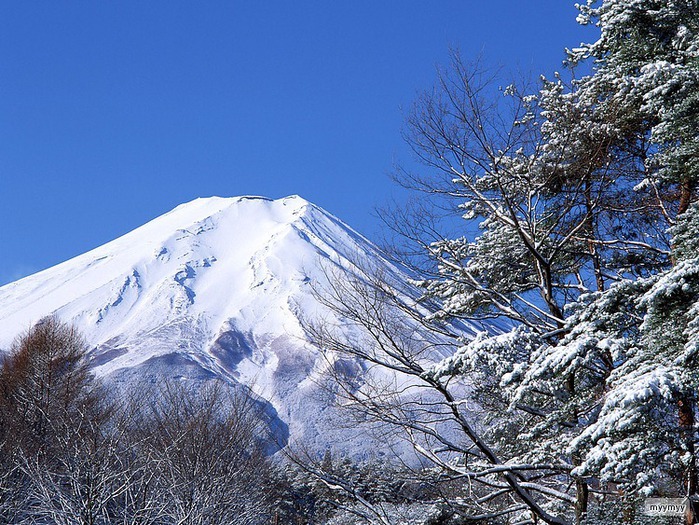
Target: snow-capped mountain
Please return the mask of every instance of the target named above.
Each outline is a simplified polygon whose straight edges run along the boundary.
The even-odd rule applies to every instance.
[[[400,274],[371,243],[336,218],[296,195],[277,200],[254,197],[196,199],[105,245],[56,266],[0,288],[0,349],[8,349],[16,335],[44,316],[54,314],[77,327],[91,346],[90,358],[96,374],[106,380],[124,385],[145,377],[171,377],[195,381],[215,377],[243,385],[268,402],[267,412],[281,441],[290,436],[321,447],[338,440],[353,448],[346,430],[327,422],[328,402],[315,394],[314,376],[326,365],[319,351],[308,344],[300,319],[326,313],[313,295],[313,284],[324,280],[328,265],[348,266],[360,255],[382,266],[390,274]]]

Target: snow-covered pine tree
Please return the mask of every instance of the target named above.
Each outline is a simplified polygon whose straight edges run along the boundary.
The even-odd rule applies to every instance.
[[[466,220],[479,222],[480,232],[468,225],[466,237],[445,239],[426,245],[436,264],[436,277],[423,283],[427,297],[439,299],[443,306],[437,316],[506,317],[520,325],[509,334],[475,339],[431,372],[446,381],[462,373],[475,378],[476,390],[486,409],[509,409],[509,421],[491,416],[490,436],[514,463],[545,464],[564,457],[577,490],[573,498],[577,522],[585,519],[590,488],[601,491],[600,480],[623,487],[626,495],[652,493],[683,474],[688,495],[696,493],[696,469],[694,456],[695,364],[687,349],[693,345],[695,302],[693,257],[697,256],[692,216],[698,176],[699,86],[699,4],[695,1],[589,1],[581,9],[580,22],[600,27],[600,39],[570,52],[571,65],[587,60],[592,73],[567,85],[561,78],[545,82],[536,97],[517,97],[515,117],[500,143],[486,135],[495,119],[477,106],[484,89],[467,84],[473,79],[457,62],[455,79],[441,77],[439,85],[446,97],[424,98],[411,122],[412,145],[428,165],[450,175],[447,186],[428,186],[460,199]],[[526,428],[513,439],[512,424]]]
[[[600,28],[600,38],[595,42],[569,52],[571,63],[594,60],[594,73],[585,79],[581,88],[596,104],[605,121],[620,134],[648,144],[648,153],[645,159],[646,184],[659,184],[659,190],[675,197],[674,210],[679,214],[685,212],[695,195],[699,168],[699,141],[697,131],[699,127],[699,4],[694,0],[588,0],[580,9],[579,21],[584,24],[594,24]]]
[[[363,416],[402,428],[418,453],[433,465],[441,483],[468,482],[472,497],[447,502],[461,514],[522,523],[581,523],[607,499],[628,500],[643,494],[673,494],[683,484],[687,494],[695,494],[696,351],[699,329],[695,193],[697,170],[697,27],[699,17],[697,0],[591,0],[581,7],[580,23],[598,25],[601,38],[570,52],[570,65],[586,62],[590,74],[565,82],[562,76],[544,82],[535,95],[513,87],[496,91],[497,76],[479,66],[466,67],[456,54],[448,71],[441,71],[435,89],[420,98],[407,122],[406,139],[431,173],[427,176],[399,171],[400,183],[426,192],[418,214],[396,226],[420,244],[431,264],[423,281],[424,300],[439,309],[421,322],[442,334],[450,328],[441,321],[457,318],[499,321],[503,334],[482,333],[438,364],[425,362],[434,344],[394,324],[391,309],[405,307],[405,300],[383,280],[339,276],[322,298],[363,336],[351,341],[333,334],[332,326],[315,327],[314,336],[322,348],[408,375],[431,395],[408,401],[386,386],[370,389],[347,385],[348,406],[357,407]],[[460,235],[440,235],[425,210],[425,199],[441,210],[450,202],[464,221]],[[439,432],[444,421],[458,431],[459,440]],[[477,418],[468,401],[478,399]]]
[[[541,378],[558,376],[558,386],[574,377],[590,377],[595,370],[602,371],[594,385],[600,394],[601,412],[591,411],[582,435],[569,444],[568,453],[585,459],[573,473],[593,474],[606,481],[614,481],[632,493],[658,491],[669,481],[683,479],[685,495],[696,495],[697,481],[695,452],[696,362],[687,349],[696,344],[693,329],[696,306],[696,210],[689,205],[696,198],[698,125],[697,96],[699,68],[697,63],[699,8],[697,2],[604,2],[590,2],[581,8],[583,23],[595,23],[602,29],[599,41],[571,52],[572,61],[594,58],[593,74],[577,82],[577,96],[611,135],[609,142],[616,157],[639,151],[644,179],[635,194],[658,194],[661,214],[648,225],[657,229],[664,224],[673,224],[674,268],[644,279],[629,279],[633,272],[607,292],[581,300],[567,320],[568,335],[556,345],[542,348],[532,361],[519,393],[541,388]],[[588,386],[583,392],[595,391]]]
[[[656,210],[641,217],[649,222],[637,232],[643,235],[671,224],[674,267],[659,273],[657,267],[645,278],[635,278],[648,270],[635,261],[609,291],[585,297],[571,307],[563,340],[540,348],[531,360],[517,395],[541,389],[543,380],[551,379],[558,387],[596,375],[598,380],[578,389],[578,406],[590,406],[584,422],[585,430],[566,447],[571,456],[583,459],[573,474],[590,474],[623,486],[629,492],[653,493],[672,480],[683,479],[685,495],[696,495],[697,477],[695,453],[696,363],[686,349],[694,345],[692,328],[696,301],[696,210],[689,205],[696,199],[699,153],[697,148],[699,76],[699,4],[694,1],[591,1],[581,8],[581,23],[595,23],[602,31],[598,41],[570,52],[572,63],[594,59],[592,74],[574,83],[574,90],[559,97],[565,100],[575,98],[574,107],[590,116],[581,127],[593,129],[607,141],[607,155],[613,159],[633,158],[643,179],[634,192],[636,196],[658,196]],[[562,140],[573,131],[553,131],[551,138]],[[590,393],[603,394],[595,404]],[[616,176],[612,182],[618,187],[620,179]]]
[[[696,245],[699,237],[699,209],[694,205],[678,218],[678,226],[672,229],[677,263],[672,268],[651,277],[619,281],[607,290],[583,297],[571,310],[565,337],[555,345],[541,346],[534,354],[518,387],[518,395],[562,385],[571,372],[583,386],[585,379],[598,374],[575,400],[580,408],[588,397],[587,410],[577,412],[585,419],[585,426],[577,436],[561,442],[561,452],[581,459],[572,474],[596,480],[600,488],[617,487],[625,497],[632,498],[636,495],[695,496],[697,480],[696,439],[696,394],[699,381],[697,354],[699,347],[699,252]]]

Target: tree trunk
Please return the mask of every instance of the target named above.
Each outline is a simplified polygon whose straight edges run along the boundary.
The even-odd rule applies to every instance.
[[[587,212],[585,220],[585,224],[588,237],[588,246],[589,254],[593,264],[593,268],[597,289],[600,292],[605,290],[605,284],[602,272],[602,266],[597,248],[594,242],[596,235],[594,208],[591,193],[591,186],[589,180],[586,180],[584,195]]]
[[[694,194],[694,183],[688,179],[684,179],[680,185],[680,197],[677,214],[679,215],[687,211],[692,201]]]
[[[589,494],[589,489],[587,483],[581,478],[576,478],[576,501],[575,506],[576,524],[580,525],[587,514]]]
[[[697,471],[695,443],[696,436],[694,411],[695,405],[694,401],[687,395],[682,395],[678,401],[679,417],[679,422],[687,450],[690,455],[690,461],[686,471],[684,480],[686,495],[690,500],[686,516],[686,521],[687,525],[691,525],[697,522],[692,503],[693,499],[697,494],[697,489],[699,485],[698,480],[699,476]]]
[[[586,481],[581,477],[575,477],[576,492],[575,511],[576,524],[580,525],[587,514],[589,495],[589,489]],[[575,395],[575,377],[572,372],[566,379],[566,389],[571,397]],[[574,453],[571,457],[571,461],[574,466],[578,466],[582,463],[579,455]],[[578,412],[574,407],[570,415],[572,422],[578,422]]]
[[[693,499],[697,494],[697,490],[699,487],[699,477],[697,469],[695,443],[696,437],[694,412],[696,403],[693,399],[685,394],[683,394],[678,401],[678,407],[679,423],[687,451],[690,455],[690,462],[687,468],[684,481],[686,494],[690,499],[686,515],[686,524],[691,525],[697,522],[697,516],[693,507]],[[679,215],[687,211],[694,197],[695,185],[693,181],[689,179],[684,179],[680,185],[680,197],[677,214]],[[676,262],[673,257],[673,265]]]

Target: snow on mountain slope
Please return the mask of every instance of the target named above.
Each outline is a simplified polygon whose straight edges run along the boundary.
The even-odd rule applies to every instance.
[[[324,425],[320,414],[328,408],[312,395],[313,383],[307,379],[325,366],[319,352],[306,342],[299,317],[324,313],[312,293],[312,284],[324,280],[323,263],[347,267],[359,255],[379,263],[391,273],[398,273],[369,242],[333,216],[297,196],[276,200],[254,197],[196,199],[111,242],[58,265],[0,288],[0,349],[8,349],[16,335],[46,315],[54,313],[63,320],[74,324],[85,336],[92,349],[90,356],[96,375],[125,384],[147,375],[186,378],[217,377],[245,385],[272,404],[271,417],[292,434],[321,445],[338,437],[335,425]]]

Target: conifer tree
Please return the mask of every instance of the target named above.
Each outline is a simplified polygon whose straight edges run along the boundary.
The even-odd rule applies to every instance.
[[[415,447],[451,476],[487,483],[525,505],[520,517],[527,513],[549,523],[582,523],[589,516],[591,503],[618,489],[624,502],[650,495],[697,495],[696,432],[697,346],[699,342],[697,183],[699,160],[699,4],[694,0],[590,0],[580,7],[579,22],[598,26],[600,38],[569,52],[569,65],[587,67],[590,73],[580,78],[544,80],[535,95],[510,87],[493,100],[492,76],[481,68],[469,68],[455,55],[450,71],[440,73],[435,90],[421,97],[408,121],[407,140],[434,177],[401,172],[402,183],[453,202],[466,223],[461,236],[437,235],[424,214],[398,227],[421,245],[431,263],[422,282],[425,304],[438,307],[423,320],[427,325],[456,319],[499,320],[500,334],[482,333],[436,365],[427,366],[399,339],[376,340],[379,350],[353,347],[351,342],[336,341],[335,349],[416,376],[443,397],[476,453],[466,469],[448,462],[416,441]],[[367,412],[441,441],[444,452],[460,449],[425,421],[402,421],[369,396]],[[465,379],[486,423],[481,433],[468,425],[454,386]],[[372,331],[380,322],[363,320],[347,292],[337,310]],[[492,512],[517,512],[516,506]],[[448,332],[448,323],[432,328]],[[371,294],[360,291],[358,303]]]

